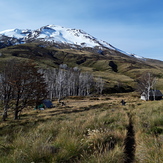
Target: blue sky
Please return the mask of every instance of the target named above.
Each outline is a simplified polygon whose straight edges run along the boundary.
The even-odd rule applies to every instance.
[[[143,57],[156,59],[163,60],[163,22],[162,20],[163,16],[163,12],[162,8],[163,4],[163,0],[95,0],[48,0],[44,1],[36,0],[0,0],[0,4],[1,8],[0,13],[0,31],[8,29],[16,28],[25,29],[37,29],[45,25],[49,25],[51,24],[63,26],[69,28],[74,28],[81,29],[99,39],[106,41],[116,47],[124,51],[136,54]]]

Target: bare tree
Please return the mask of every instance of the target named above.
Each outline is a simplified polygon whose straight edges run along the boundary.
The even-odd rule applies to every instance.
[[[42,74],[38,72],[38,69],[34,63],[29,61],[21,61],[11,60],[11,61],[7,63],[4,69],[9,73],[4,75],[2,71],[2,75],[4,78],[1,83],[1,90],[4,90],[8,88],[8,92],[3,91],[3,97],[7,96],[7,100],[8,98],[7,104],[9,107],[14,109],[14,119],[18,119],[19,118],[19,114],[23,108],[27,106],[28,105],[32,105],[38,103],[38,101],[45,97],[46,97],[46,85]],[[10,65],[12,63],[13,66],[11,70]],[[10,102],[10,101],[12,100],[12,106]],[[6,107],[5,104],[4,107]],[[7,81],[7,86],[6,84]]]
[[[9,65],[6,61],[3,66],[2,64],[1,67],[2,70],[0,74],[0,96],[1,102],[3,106],[3,114],[2,118],[4,122],[5,121],[7,117],[8,107],[9,109],[9,104],[12,98],[13,92],[13,88],[10,82],[11,77],[12,79],[13,73],[11,71],[14,67],[14,66],[13,62],[9,62]]]
[[[52,68],[54,69],[45,69],[47,70],[40,69],[40,73],[44,75],[43,76],[47,85],[48,98],[51,100],[55,97],[55,87],[56,73],[57,75],[56,69]]]
[[[147,101],[148,100],[149,100],[150,95],[150,91],[153,91],[154,98],[155,96],[155,90],[154,92],[157,80],[153,73],[149,72],[144,72],[146,73],[143,73],[138,81],[138,90],[145,95]]]
[[[66,82],[65,78],[66,80],[66,71],[61,69],[59,69],[56,77],[56,92],[58,96],[58,100],[60,103],[61,98],[65,96],[64,92],[65,93]]]
[[[98,77],[95,81],[95,87],[97,91],[98,94],[102,94],[102,93],[104,86],[104,80],[103,82],[102,78]]]

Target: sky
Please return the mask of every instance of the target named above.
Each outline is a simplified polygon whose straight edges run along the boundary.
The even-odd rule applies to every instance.
[[[105,41],[118,48],[124,51],[141,56],[147,58],[162,60],[163,62],[163,45],[162,47],[163,39],[163,12],[162,8],[163,4],[163,0],[47,0],[43,1],[39,0],[0,0],[0,31],[16,28],[23,29],[30,29],[34,30],[46,25],[59,25],[64,27],[69,28],[81,29],[93,36],[101,40]]]

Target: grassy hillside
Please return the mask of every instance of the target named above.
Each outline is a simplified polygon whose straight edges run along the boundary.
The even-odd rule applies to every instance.
[[[78,67],[84,71],[92,72],[96,76],[101,76],[106,82],[105,86],[108,88],[113,88],[120,85],[124,87],[130,86],[136,89],[136,84],[135,80],[145,71],[149,71],[154,73],[159,78],[158,83],[158,89],[163,89],[162,82],[163,78],[163,74],[162,70],[163,66],[163,62],[155,60],[148,59],[147,61],[143,61],[130,57],[118,52],[110,50],[106,51],[101,54],[90,50],[88,51],[83,50],[67,49],[58,49],[53,47],[47,46],[45,47],[37,43],[28,43],[30,44],[18,45],[0,49],[0,62],[4,62],[6,60],[14,58],[21,59],[31,59],[36,61],[40,66],[45,68],[49,67],[53,67],[57,68],[61,64],[66,64],[70,67]],[[117,72],[110,66],[110,62],[114,62],[117,67]]]
[[[146,102],[140,101],[136,94],[113,94],[109,96],[82,98],[68,98],[63,101],[67,104],[63,106],[58,105],[56,101],[53,101],[55,107],[51,109],[47,109],[43,111],[38,111],[30,109],[30,108],[23,111],[21,116],[21,120],[17,121],[10,120],[12,116],[10,113],[9,118],[6,122],[0,123],[0,162],[5,163],[30,163],[28,162],[43,163],[76,163],[74,162],[83,163],[117,163],[124,162],[128,156],[133,159],[135,163],[141,163],[148,162],[153,163],[160,162],[163,158],[163,153],[162,149],[163,145],[162,141],[163,131],[163,123],[162,119],[163,109],[162,110],[163,101],[151,102],[153,101]],[[119,102],[123,99],[127,102],[126,106],[122,106]],[[127,141],[129,141],[132,146],[128,145]]]
[[[13,110],[9,110],[9,115],[6,122],[0,121],[0,163],[90,163],[126,163],[130,162],[139,163],[154,163],[163,161],[163,122],[162,118],[163,114],[163,101],[141,101],[138,94],[134,92],[130,93],[117,93],[98,96],[80,97],[70,97],[63,100],[66,105],[62,106],[53,100],[54,108],[48,109],[42,111],[31,108],[26,108],[22,111],[20,120],[13,120]],[[38,66],[45,68],[52,67],[57,68],[61,64],[66,64],[70,67],[78,67],[83,71],[88,71],[92,73],[96,76],[102,77],[105,82],[105,93],[117,91],[131,91],[131,87],[136,88],[136,79],[145,71],[153,72],[158,78],[157,88],[163,90],[163,71],[162,73],[163,64],[161,61],[153,60],[141,61],[111,50],[101,54],[91,51],[67,49],[59,49],[52,47],[43,47],[38,44],[24,44],[0,49],[0,64],[7,60],[15,58],[22,60],[31,59],[38,63]],[[124,107],[120,103],[122,99],[127,102]]]

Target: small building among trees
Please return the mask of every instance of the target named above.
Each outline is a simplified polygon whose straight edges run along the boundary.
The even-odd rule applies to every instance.
[[[159,90],[150,90],[149,93],[149,100],[153,100],[151,101],[156,100],[161,100],[163,95],[161,91]],[[141,99],[147,101],[148,100],[148,96],[147,93],[143,92],[141,95]]]

